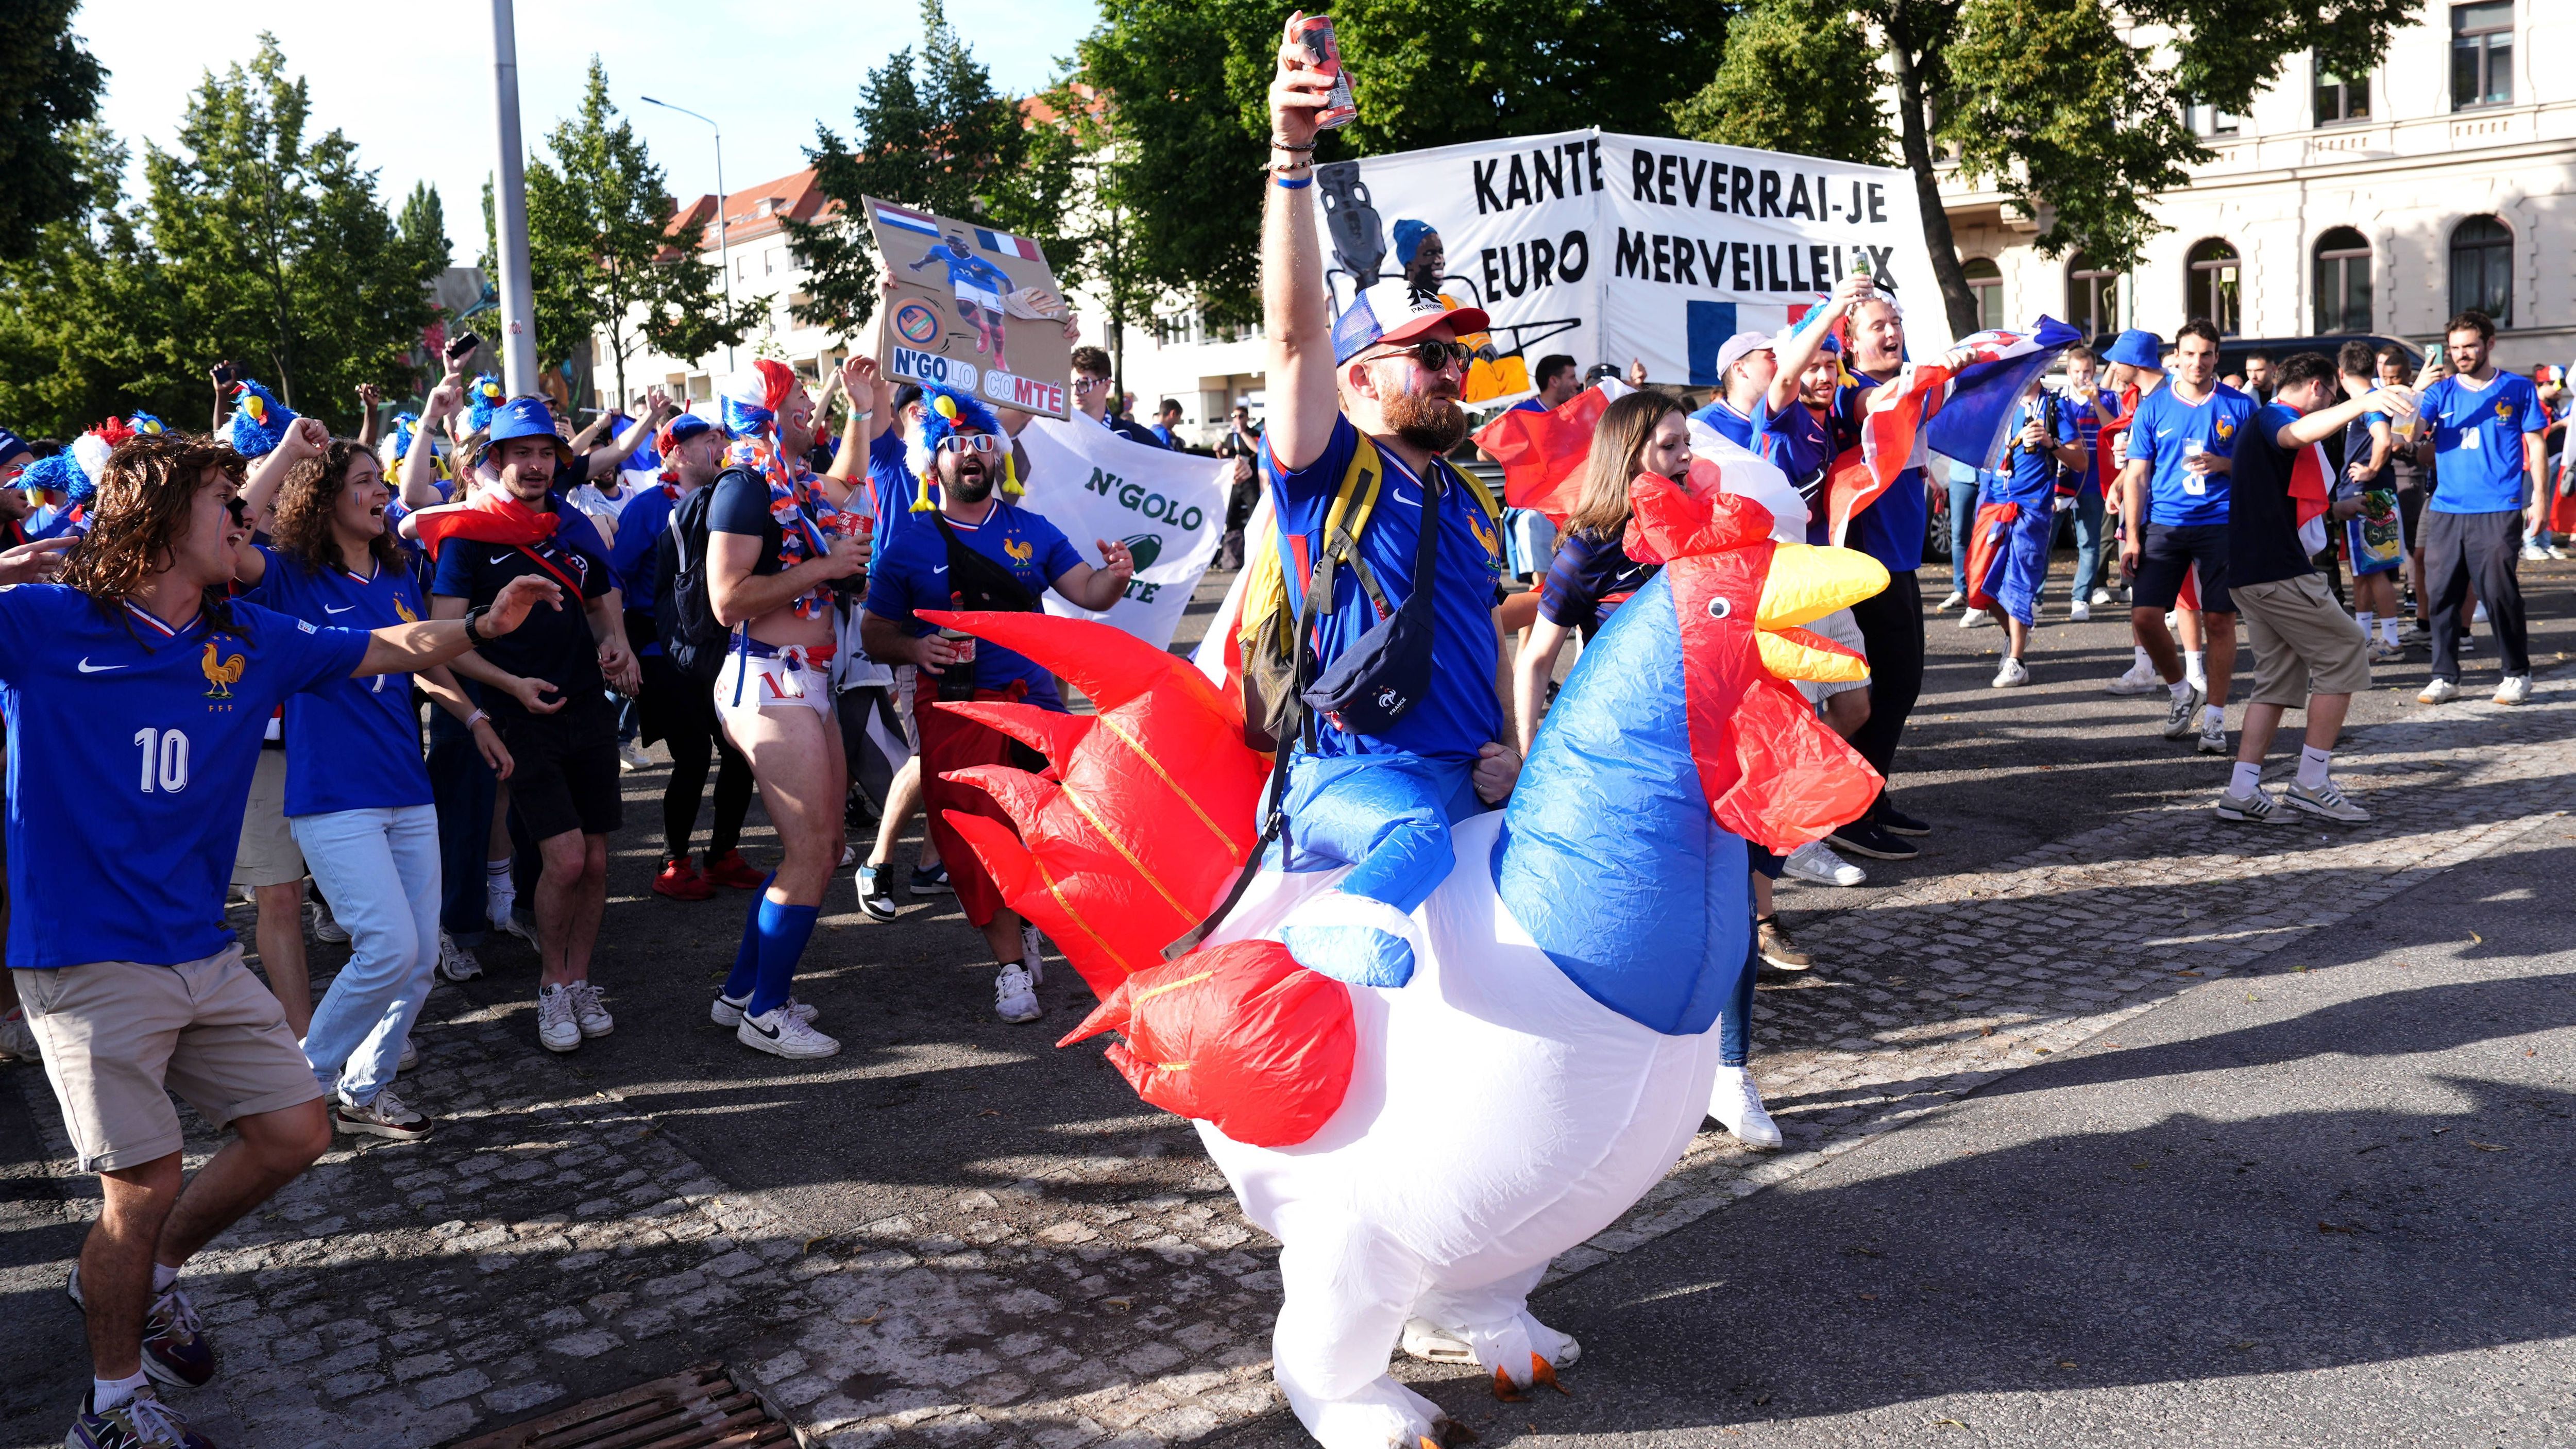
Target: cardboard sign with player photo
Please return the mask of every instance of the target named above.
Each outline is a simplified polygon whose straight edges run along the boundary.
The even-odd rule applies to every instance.
[[[862,201],[890,286],[880,362],[889,378],[940,384],[1003,406],[1055,418],[1069,417],[1070,352],[1074,342],[1065,332],[1071,311],[1036,241],[871,198]]]

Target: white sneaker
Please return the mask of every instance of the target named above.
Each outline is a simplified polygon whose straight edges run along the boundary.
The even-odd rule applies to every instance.
[[[1011,963],[1000,968],[995,981],[997,1015],[1006,1022],[1023,1023],[1037,1020],[1042,1014],[1042,1009],[1037,999],[1027,970],[1020,963]]]
[[[2526,675],[2508,675],[2503,677],[2493,697],[2493,702],[2500,705],[2519,705],[2527,702],[2531,692],[2530,678]]]
[[[2319,817],[2345,823],[2366,823],[2373,818],[2367,810],[2353,803],[2329,779],[2315,789],[2294,783],[2283,791],[2283,802],[2289,806]]]
[[[2006,655],[1991,683],[1992,688],[2005,688],[2029,685],[2031,677],[2023,661],[2018,658]]]
[[[748,998],[738,1000],[725,996],[721,987],[711,1003],[710,1018],[719,1026],[739,1026],[745,1018]],[[820,1011],[815,1006],[798,1001],[791,993],[784,1005],[785,1009],[803,1021],[810,1023],[818,1017]]]
[[[620,745],[618,752],[622,771],[630,772],[651,769],[657,764],[652,758],[637,742],[629,741]]]
[[[2435,676],[2418,694],[2419,702],[2428,705],[2440,705],[2456,699],[2460,693],[2457,682]]]
[[[1044,980],[1043,941],[1041,934],[1035,926],[1024,921],[1022,928],[1023,955],[1021,964],[1027,972],[1032,986],[1042,985]]]
[[[2111,591],[2103,587],[2097,587],[2092,592],[2088,601],[2091,605],[2109,605],[2115,601]]]
[[[2196,731],[2196,722],[2205,699],[2205,693],[2198,687],[2190,687],[2183,697],[2170,700],[2168,715],[2162,730],[2163,737],[2171,742],[2192,738]]]
[[[2406,651],[2403,645],[2394,641],[2375,638],[2367,648],[2368,659],[2373,663],[2384,663],[2403,658]]]
[[[2197,753],[2215,755],[2228,755],[2234,753],[2229,745],[2223,713],[2214,716],[2204,713],[2196,745]]]
[[[328,943],[347,943],[351,938],[350,933],[339,924],[328,905],[320,900],[311,904],[312,934],[317,940]]]
[[[515,912],[515,892],[496,892],[487,890],[487,920],[492,929],[519,938],[532,947],[538,944],[532,925],[518,917]]]
[[[605,1037],[614,1031],[614,1020],[604,1005],[600,989],[585,978],[569,984],[577,1027],[584,1038]]]
[[[2163,616],[2164,627],[2169,634],[2174,633],[2178,630],[2178,611],[2169,609]]]
[[[4,1017],[0,1017],[0,1059],[39,1060],[41,1053],[30,1024],[25,1020],[22,1009],[12,1009]]]
[[[2135,661],[2130,669],[2113,680],[2106,688],[2113,695],[2140,696],[2164,690],[2166,686],[2149,662]]]
[[[2526,543],[2520,551],[2520,559],[2524,561],[2547,561],[2551,557],[2547,548],[2537,543]]]
[[[1959,626],[1964,629],[1972,629],[1997,626],[1999,619],[1992,613],[1982,609],[1971,609],[1963,613]]]
[[[469,951],[459,945],[448,932],[442,929],[440,936],[440,954],[435,973],[448,982],[461,982],[481,976],[483,969],[478,959]]]
[[[1953,589],[1936,607],[1936,611],[1945,612],[1958,607],[1965,601],[1964,592]]]
[[[363,1106],[351,1102],[342,1094],[334,1091],[333,1125],[337,1131],[376,1136],[403,1142],[417,1141],[431,1134],[432,1123],[425,1115],[403,1103],[391,1086],[379,1090],[374,1099]]]
[[[583,1036],[575,1016],[574,994],[568,986],[542,985],[538,995],[538,1024],[541,1044],[550,1051],[567,1052],[577,1049],[581,1044]]]
[[[1801,845],[1786,858],[1782,872],[1790,877],[1815,884],[1840,887],[1856,887],[1866,883],[1867,877],[1864,869],[1844,859],[1820,841]]]
[[[2071,602],[2069,606],[2069,622],[2089,622],[2091,617],[2091,609],[2086,601],[2078,599]]]
[[[785,1058],[806,1059],[833,1056],[842,1049],[839,1041],[817,1031],[791,1009],[793,1003],[785,1003],[760,1016],[743,1016],[736,1028],[737,1040],[752,1048]]]
[[[2546,546],[2545,551],[2548,557],[2553,560],[2567,560],[2571,558],[2576,558],[2576,554],[2572,554],[2561,544],[2554,542]]]
[[[2235,794],[2232,790],[2222,794],[2215,807],[2215,813],[2220,819],[2242,823],[2276,825],[2292,823],[2287,813],[2275,799],[2258,785],[2249,796]]]
[[[415,1043],[406,1035],[402,1049],[398,1056],[397,1073],[408,1073],[415,1069],[420,1059],[420,1053]]]
[[[1717,1070],[1707,1113],[1748,1146],[1767,1149],[1780,1147],[1784,1140],[1782,1132],[1767,1112],[1751,1074],[1746,1067],[1721,1065]]]
[[[2486,604],[2482,601],[2475,605],[2472,616],[2469,622],[2472,625],[2490,622]]]

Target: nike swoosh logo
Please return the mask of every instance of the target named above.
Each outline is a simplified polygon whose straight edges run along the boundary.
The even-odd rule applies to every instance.
[[[930,571],[935,574],[943,574],[948,571],[946,565],[940,565]]]
[[[130,666],[120,664],[102,665],[92,665],[84,656],[77,664],[78,673],[89,674],[122,669]]]
[[[328,614],[336,614],[342,612],[347,612],[356,606],[324,606],[324,611]]]
[[[752,1026],[755,1033],[767,1039],[776,1040],[780,1035],[780,1030],[775,1028],[762,1028],[747,1018],[746,1023]]]
[[[1400,490],[1392,490],[1398,502],[1413,506],[1420,507],[1420,499],[1405,494]]]

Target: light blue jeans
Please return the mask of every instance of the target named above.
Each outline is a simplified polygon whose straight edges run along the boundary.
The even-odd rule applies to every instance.
[[[437,820],[434,805],[353,810],[292,817],[289,824],[311,872],[351,940],[351,957],[330,984],[315,1012],[303,1044],[309,1063],[327,1093],[336,1079],[346,1100],[363,1106],[393,1079],[402,1049],[432,985],[438,956],[441,874]]]

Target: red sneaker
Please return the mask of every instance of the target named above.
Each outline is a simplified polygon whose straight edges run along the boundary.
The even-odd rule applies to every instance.
[[[761,888],[769,875],[755,867],[737,849],[709,860],[704,871],[704,877],[715,884],[734,889],[748,890]]]
[[[711,899],[715,892],[714,883],[694,865],[689,857],[684,856],[667,862],[653,882],[652,888],[655,893],[677,900],[696,901]]]

